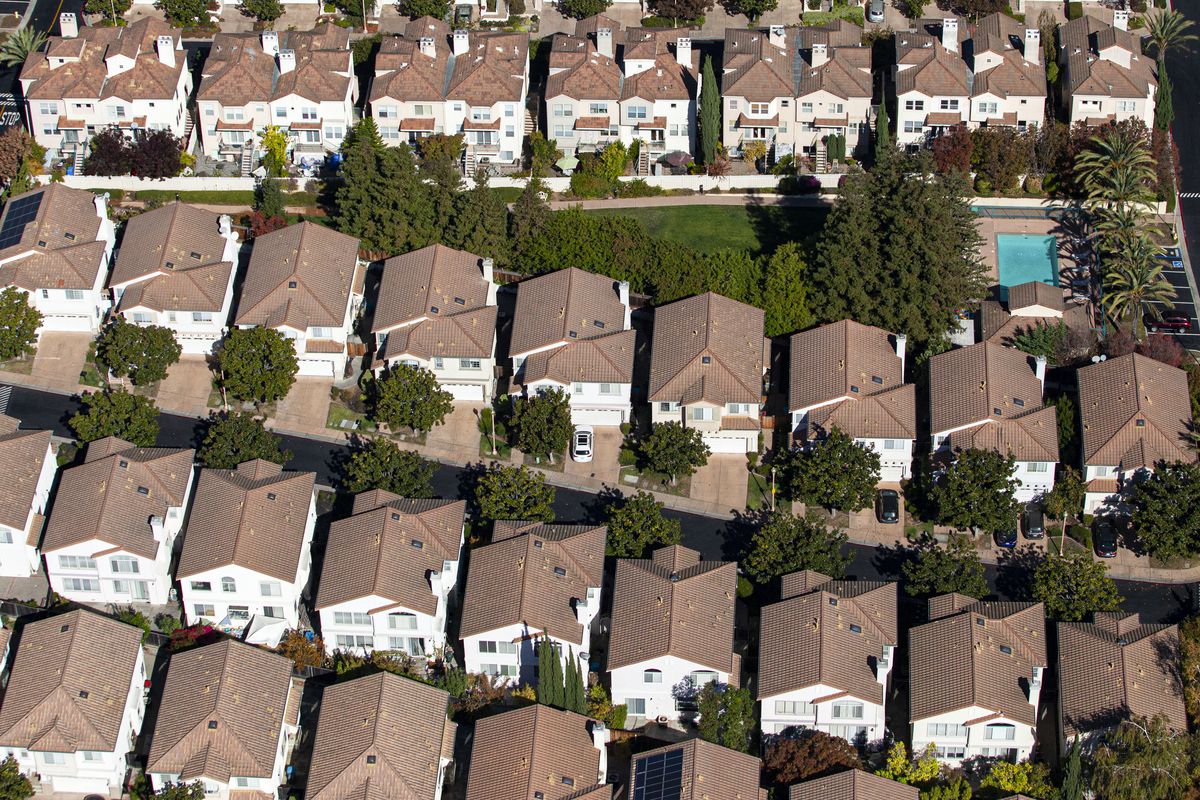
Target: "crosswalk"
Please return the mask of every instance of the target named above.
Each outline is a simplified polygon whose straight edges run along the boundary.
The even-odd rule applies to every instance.
[[[1182,199],[1193,199],[1200,198],[1200,192],[1181,192],[1178,196]]]

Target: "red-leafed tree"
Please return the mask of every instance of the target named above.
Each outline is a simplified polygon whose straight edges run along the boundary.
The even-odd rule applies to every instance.
[[[948,173],[952,172],[967,173],[970,169],[973,150],[973,140],[971,134],[964,125],[957,125],[947,133],[933,140],[932,149],[934,159],[937,170],[942,173]]]

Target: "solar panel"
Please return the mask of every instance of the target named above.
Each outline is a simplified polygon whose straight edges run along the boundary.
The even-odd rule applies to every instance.
[[[683,761],[684,751],[680,748],[668,752],[655,754],[638,761],[634,778],[633,800],[678,800],[681,796]]]
[[[0,249],[9,247],[19,242],[27,225],[36,219],[44,192],[39,192],[34,195],[20,198],[9,203],[0,233]]]

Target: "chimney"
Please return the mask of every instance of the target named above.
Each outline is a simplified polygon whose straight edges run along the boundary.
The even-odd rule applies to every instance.
[[[494,283],[494,260],[491,258],[482,258],[482,271],[484,280],[489,284]]]
[[[601,786],[607,782],[607,745],[610,740],[610,733],[604,723],[597,720],[590,720],[588,723],[594,746],[600,753],[597,782]]]
[[[108,220],[108,213],[107,204],[109,197],[108,192],[100,195],[95,195],[93,199],[97,215],[100,220]]]
[[[773,25],[769,27],[769,44],[774,47],[782,49],[786,49],[786,40],[785,27],[781,25]]]
[[[430,37],[423,37],[419,39],[419,50],[421,54],[431,58],[436,57],[435,40]]]
[[[597,51],[600,55],[610,59],[614,58],[613,37],[613,32],[611,28],[598,28],[596,32],[596,45]]]
[[[164,525],[164,517],[157,515],[150,516],[150,522],[153,540],[161,543],[166,541],[167,535]]]
[[[886,694],[890,673],[894,665],[895,644],[885,644],[882,648],[881,654],[876,663],[876,675],[877,681],[884,689],[884,697]]]
[[[943,47],[950,52],[958,52],[958,20],[955,18],[944,18],[942,21],[942,33],[941,42]]]
[[[461,56],[467,52],[469,44],[469,33],[467,30],[459,29],[453,31],[453,56]]]
[[[175,55],[175,42],[173,37],[168,35],[157,36],[156,44],[158,57],[161,63],[168,67],[174,68],[176,64]]]
[[[576,598],[574,608],[576,619],[578,624],[585,628],[590,627],[599,610],[599,590],[595,587],[588,587],[586,593],[586,597],[582,599]]]
[[[231,217],[225,213],[219,216],[219,232],[222,237],[229,240],[236,236],[232,228]]]
[[[1044,395],[1045,374],[1047,362],[1047,358],[1043,355],[1040,355],[1035,358],[1035,375],[1041,386]]]
[[[627,330],[631,329],[631,312],[629,296],[630,290],[630,285],[628,281],[619,281],[618,287],[619,302],[624,306],[624,321],[623,330]]]
[[[76,38],[78,35],[78,25],[76,13],[64,12],[59,15],[60,33],[61,37],[65,39]]]
[[[1025,61],[1032,64],[1040,64],[1041,52],[1040,30],[1036,28],[1026,28],[1024,36],[1024,49],[1023,56]]]
[[[1033,666],[1029,689],[1029,703],[1034,707],[1034,717],[1036,720],[1040,697],[1040,692],[1043,680],[1044,667],[1038,666]]]
[[[690,38],[682,37],[676,41],[676,59],[678,64],[688,68],[692,67],[692,42]]]
[[[273,30],[262,31],[261,38],[263,52],[267,54],[273,58],[279,54],[279,39],[278,32]]]
[[[294,71],[296,66],[296,55],[294,50],[290,49],[283,49],[278,52],[279,71],[281,75],[289,73]]]
[[[811,51],[811,68],[817,68],[823,66],[828,60],[828,45],[824,43],[813,43]]]
[[[907,336],[903,333],[899,333],[895,335],[895,351],[897,356],[901,362],[901,375],[903,381],[904,370],[906,355],[906,348]]]
[[[1114,10],[1113,26],[1120,30],[1128,30],[1129,11],[1122,9]]]

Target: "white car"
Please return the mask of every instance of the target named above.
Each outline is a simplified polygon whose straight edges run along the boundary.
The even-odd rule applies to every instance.
[[[883,23],[885,17],[883,0],[872,0],[869,7],[867,17],[869,22],[874,23]]]
[[[578,462],[591,462],[593,455],[593,451],[594,431],[592,426],[581,425],[576,427],[572,436],[571,454],[573,459]]]

